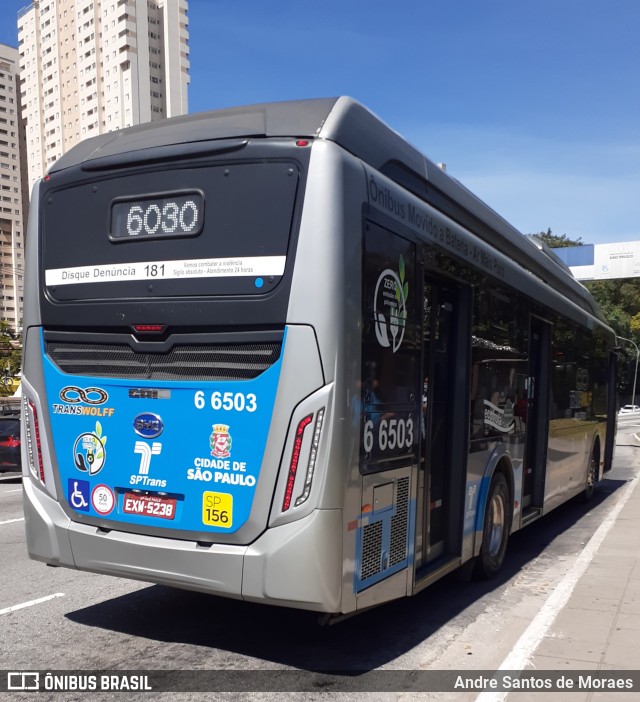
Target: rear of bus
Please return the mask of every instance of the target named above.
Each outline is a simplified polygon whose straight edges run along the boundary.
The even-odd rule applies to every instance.
[[[316,114],[331,109],[331,101],[317,101],[297,122],[309,125],[292,134],[286,119],[278,121],[258,110],[221,112],[139,127],[85,141],[63,157],[33,191],[27,249],[28,268],[24,321],[23,462],[27,538],[30,557],[52,564],[173,585],[232,597],[274,602],[329,612],[341,610],[343,481],[327,472],[329,445],[339,445],[338,420],[349,411],[345,392],[336,400],[336,361],[346,343],[343,282],[345,278],[340,207],[331,208],[327,184],[341,168],[338,146],[299,137],[317,133]],[[315,189],[314,207],[302,207],[308,189]]]

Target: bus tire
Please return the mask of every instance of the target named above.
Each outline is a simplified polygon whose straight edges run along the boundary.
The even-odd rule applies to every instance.
[[[599,455],[598,446],[596,445],[592,450],[589,460],[587,471],[587,479],[586,486],[582,494],[582,499],[585,503],[592,499],[595,491],[595,485],[598,479]]]
[[[502,566],[504,559],[508,541],[510,529],[511,501],[509,486],[506,479],[502,473],[496,472],[492,479],[485,508],[482,542],[479,555],[476,560],[476,574],[482,578],[488,579],[496,575]]]

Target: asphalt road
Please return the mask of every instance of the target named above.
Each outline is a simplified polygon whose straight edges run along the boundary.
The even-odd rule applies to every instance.
[[[620,421],[616,462],[589,504],[574,500],[512,537],[503,572],[490,582],[465,582],[453,574],[413,598],[393,602],[328,627],[320,627],[314,614],[241,602],[144,583],[51,567],[27,559],[19,478],[0,481],[0,670],[198,670],[265,671],[272,670],[313,671],[319,669],[354,671],[385,669],[400,670],[455,669],[476,670],[497,668],[543,602],[570,567],[611,508],[616,491],[638,472],[638,461],[640,416]],[[287,696],[280,693],[171,693],[171,702],[207,699],[326,699],[321,690]],[[116,693],[39,693],[37,700],[126,699]],[[364,698],[360,693],[343,692],[332,695],[332,699],[355,700]],[[127,700],[170,696],[129,692]],[[35,699],[27,693],[5,693],[8,700]],[[376,693],[375,700],[398,700],[396,692]]]

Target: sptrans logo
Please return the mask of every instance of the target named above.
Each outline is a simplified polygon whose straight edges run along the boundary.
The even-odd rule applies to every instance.
[[[149,475],[152,457],[161,455],[163,446],[161,442],[152,441],[151,445],[143,441],[135,441],[134,453],[140,455],[139,471],[137,475],[130,476],[130,484],[135,486],[154,487],[166,487],[167,483],[166,479],[151,478]]]
[[[160,455],[162,451],[162,443],[158,442],[153,442],[150,446],[144,442],[138,440],[135,444],[134,453],[140,454],[141,458],[140,457],[139,475],[148,475],[152,456],[155,455]]]

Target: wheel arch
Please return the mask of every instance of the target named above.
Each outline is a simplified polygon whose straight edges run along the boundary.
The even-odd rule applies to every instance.
[[[591,442],[591,447],[587,458],[586,477],[586,481],[582,496],[583,501],[587,502],[593,497],[596,485],[603,477],[604,462],[602,448],[602,442],[600,432],[596,430]]]
[[[591,447],[588,460],[591,460],[591,457],[595,455],[598,466],[598,472],[596,482],[598,482],[602,479],[604,470],[603,438],[601,435],[600,427],[598,427],[594,433],[591,443]]]
[[[511,497],[508,517],[509,533],[511,533],[513,527],[513,523],[515,486],[514,467],[511,455],[507,450],[496,450],[492,455],[488,462],[481,482],[481,486],[478,500],[475,521],[475,530],[476,536],[474,548],[474,556],[479,553],[481,545],[485,514],[492,479],[495,473],[499,472],[503,474],[507,483]]]

